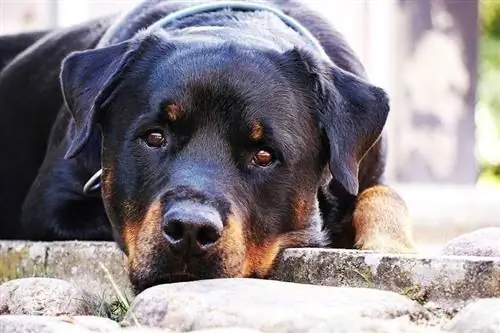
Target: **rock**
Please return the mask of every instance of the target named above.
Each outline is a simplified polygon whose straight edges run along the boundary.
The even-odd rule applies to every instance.
[[[354,318],[357,320],[346,320],[346,318],[337,318],[337,321],[332,321],[332,325],[330,327],[320,326],[315,326],[308,328],[301,327],[298,329],[293,326],[272,328],[266,331],[257,330],[246,328],[220,328],[190,331],[196,333],[253,333],[276,332],[285,332],[289,333],[306,332],[315,333],[313,332],[328,333],[412,333],[437,333],[441,332],[440,330],[431,328],[417,327],[407,323],[388,320],[378,320],[366,318]]]
[[[224,328],[215,328],[211,329],[201,330],[191,331],[194,333],[261,333],[261,331],[249,328],[235,327],[228,327]]]
[[[348,332],[334,327],[343,327],[350,330],[354,327],[361,333],[365,323],[359,318],[391,319],[407,315],[413,318],[424,317],[428,314],[423,307],[403,296],[392,292],[361,288],[339,288],[254,279],[215,279],[155,286],[144,291],[136,297],[122,324],[128,326],[137,323],[142,326],[158,327],[181,331],[186,331],[233,326],[248,327],[267,332]]]
[[[448,302],[437,303],[430,301],[422,305],[427,310],[433,315],[428,318],[426,318],[422,321],[414,321],[418,324],[423,324],[432,326],[441,327],[448,322],[462,309],[470,302],[468,301],[460,301],[452,300]]]
[[[16,315],[4,315],[0,317],[0,328],[2,333],[70,333],[95,333],[95,331],[91,331],[83,327],[65,322],[55,317],[36,316]]]
[[[44,315],[48,316],[61,315],[87,315],[94,314],[96,307],[96,298],[70,283],[62,280],[49,278],[24,278],[20,279],[12,280],[0,285],[0,313],[4,314],[19,315]]]
[[[484,299],[471,303],[462,310],[449,322],[443,327],[445,331],[456,333],[500,333],[500,298],[493,299]]]
[[[118,331],[114,331],[113,333],[178,333],[171,330],[148,327],[128,327],[122,329]]]
[[[88,290],[109,300],[118,299],[120,294],[131,299],[133,296],[128,278],[126,258],[114,242],[55,242],[51,243],[47,253],[46,265],[50,270],[52,276],[83,286]]]
[[[117,322],[110,319],[96,316],[74,316],[70,317],[60,318],[60,319],[87,329],[93,331],[103,333],[112,332],[116,330],[121,328]]]
[[[332,286],[339,287],[343,286],[354,287],[373,288],[397,292],[421,303],[429,301],[443,302],[467,300],[473,298],[479,298],[500,297],[500,258],[444,256],[436,256],[432,257],[415,254],[400,255],[353,250],[312,248],[302,249],[293,249],[286,249],[278,259],[275,272],[271,278],[282,281]]]
[[[225,328],[216,328],[204,330],[199,330],[191,331],[189,332],[196,333],[263,333],[260,331],[249,328],[235,327],[227,327]],[[176,332],[168,329],[153,328],[145,327],[128,327],[114,333],[171,333]]]
[[[444,245],[441,253],[444,255],[467,256],[477,256],[496,257],[500,257],[500,227],[490,227],[476,230],[472,232],[464,234],[453,239]]]

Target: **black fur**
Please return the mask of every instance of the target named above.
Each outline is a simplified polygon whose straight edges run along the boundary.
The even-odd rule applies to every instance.
[[[2,119],[0,146],[4,158],[0,166],[0,238],[44,240],[115,240],[127,251],[123,236],[124,221],[143,218],[152,202],[160,200],[164,205],[187,192],[190,199],[216,206],[223,215],[239,214],[240,218],[253,223],[248,227],[256,240],[295,231],[293,205],[297,196],[317,198],[309,206],[305,239],[296,246],[353,246],[353,230],[348,218],[358,192],[381,181],[385,153],[380,136],[389,111],[387,97],[383,90],[366,82],[363,67],[341,36],[322,18],[294,0],[273,2],[309,29],[322,44],[331,61],[324,59],[302,38],[271,13],[221,11],[197,15],[174,23],[167,29],[150,33],[140,31],[168,13],[194,1],[145,1],[139,9],[122,21],[116,16],[95,20],[75,27],[26,36],[0,38],[0,52],[15,39],[20,56],[14,57],[12,50],[0,56],[0,115]],[[112,171],[113,183],[105,195],[86,196],[82,191],[83,184],[102,166],[108,174]],[[277,162],[265,169],[254,166],[249,162],[253,152],[262,148],[272,149]],[[160,129],[168,139],[167,147],[153,149],[146,146],[143,139],[150,129]],[[155,242],[158,260],[152,262],[157,273],[174,269],[161,264],[171,255]],[[174,122],[164,118],[163,108],[170,103],[180,104],[182,118]],[[258,142],[249,142],[248,133],[255,119],[264,125],[264,137]],[[217,267],[198,262],[196,275],[205,277],[223,275]],[[149,279],[140,274],[134,277],[139,284]],[[124,208],[124,202],[133,203],[133,208]],[[326,244],[322,232],[329,236]],[[205,28],[218,25],[218,30]]]

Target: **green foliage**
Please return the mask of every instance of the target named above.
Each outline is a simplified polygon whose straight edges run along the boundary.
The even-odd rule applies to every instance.
[[[495,36],[500,39],[500,1],[496,0],[479,0],[480,28],[481,34],[491,36],[491,37]]]
[[[500,133],[500,1],[496,0],[479,0],[479,24],[480,32],[478,69],[479,73],[477,92],[478,105],[486,109],[488,113],[488,119],[494,123],[497,133]],[[480,161],[481,165],[481,178],[491,184],[500,182],[500,166],[488,160]],[[478,131],[487,130],[478,127]]]
[[[481,39],[479,52],[480,57],[479,64],[478,101],[488,107],[497,117],[496,118],[500,117],[500,38],[494,38],[489,36],[485,36]],[[498,123],[499,129],[500,127],[500,123]]]
[[[483,0],[479,2],[479,9],[480,33],[481,31],[479,46],[479,71],[478,94],[478,98],[480,102],[488,107],[495,114],[500,115],[500,23],[500,1],[494,0]]]

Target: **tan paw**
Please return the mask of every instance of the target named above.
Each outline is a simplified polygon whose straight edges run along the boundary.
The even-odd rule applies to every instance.
[[[356,248],[367,251],[371,251],[381,253],[415,253],[417,252],[414,245],[410,240],[398,238],[398,239],[390,238],[392,237],[377,235],[379,236],[371,237],[365,241],[359,240],[356,244]]]

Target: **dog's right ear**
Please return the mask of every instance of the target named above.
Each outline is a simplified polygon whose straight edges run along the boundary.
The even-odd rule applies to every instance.
[[[64,102],[74,119],[75,129],[73,140],[64,157],[68,159],[75,157],[82,149],[88,140],[95,122],[96,116],[99,110],[111,96],[126,68],[132,59],[139,43],[124,42],[119,44],[101,48],[74,52],[64,59],[61,69],[60,80]]]

